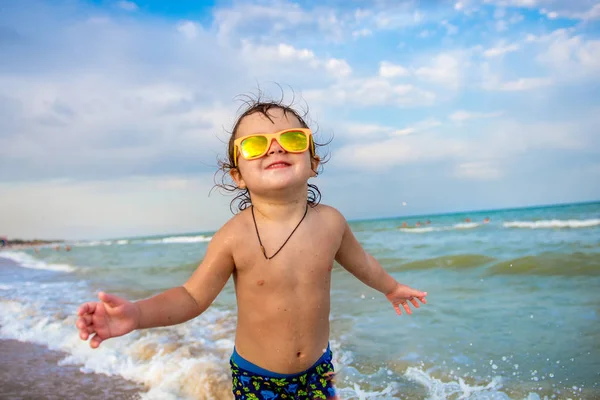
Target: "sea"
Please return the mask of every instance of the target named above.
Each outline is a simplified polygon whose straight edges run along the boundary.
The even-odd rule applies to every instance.
[[[428,303],[410,315],[397,316],[383,295],[368,288],[337,264],[333,271],[331,295],[331,346],[337,371],[336,385],[342,399],[600,399],[600,202],[592,203],[355,221],[349,224],[361,243],[398,281],[428,292]],[[63,353],[58,364],[139,383],[141,399],[230,399],[231,380],[228,361],[233,348],[236,319],[235,293],[231,279],[206,313],[182,325],[141,331],[106,341],[95,351],[79,338],[75,325],[77,305],[94,299],[101,289],[136,301],[183,283],[201,261],[214,231],[185,234],[70,242],[71,252],[48,247],[0,251],[0,258],[14,260],[13,267],[0,269],[0,338],[35,343]]]

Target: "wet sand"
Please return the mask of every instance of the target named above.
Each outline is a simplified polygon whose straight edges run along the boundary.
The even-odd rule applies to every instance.
[[[125,380],[121,378],[98,374],[86,374],[81,372],[78,366],[67,365],[62,367],[58,365],[59,361],[64,358],[66,354],[49,350],[43,346],[11,340],[0,340],[0,394],[0,398],[5,400],[28,399],[88,399],[93,400],[116,399],[139,399],[144,388],[136,383]]]
[[[145,388],[138,384],[119,377],[112,377],[107,375],[81,372],[79,366],[69,365],[59,366],[59,362],[66,357],[66,353],[50,350],[45,346],[8,339],[0,339],[0,399],[5,400],[53,399],[60,400],[81,399],[85,400],[124,399],[140,399],[139,393],[144,392]],[[0,250],[0,279],[10,282],[12,278],[17,277],[22,270],[14,261],[2,257]]]

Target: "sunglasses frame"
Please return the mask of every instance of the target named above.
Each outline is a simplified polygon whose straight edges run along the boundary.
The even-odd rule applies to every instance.
[[[315,154],[315,147],[311,129],[305,128],[291,128],[273,133],[258,133],[247,135],[234,140],[234,153],[233,155],[234,167],[238,167],[238,159],[237,155],[239,151],[241,157],[248,160],[254,160],[262,157],[267,154],[271,146],[273,140],[276,140],[279,145],[287,152],[297,154],[302,153],[310,149],[313,158]],[[282,135],[289,132],[302,132],[308,137],[307,146],[303,150],[295,151],[289,151],[282,145],[279,139]],[[267,138],[267,144],[264,152],[257,156],[249,159],[243,156],[243,153],[241,147],[243,141],[249,138],[259,136]]]

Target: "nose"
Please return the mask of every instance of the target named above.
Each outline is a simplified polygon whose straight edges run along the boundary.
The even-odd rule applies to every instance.
[[[284,150],[276,139],[273,139],[270,144],[269,151],[268,149],[268,154],[283,153],[285,153],[285,150]]]

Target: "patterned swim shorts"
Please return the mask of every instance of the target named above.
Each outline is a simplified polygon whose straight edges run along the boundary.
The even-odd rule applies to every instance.
[[[232,390],[236,400],[277,400],[281,399],[298,400],[331,399],[335,397],[335,390],[333,382],[334,370],[331,351],[329,345],[324,354],[312,367],[305,371],[297,374],[279,374],[264,369],[242,358],[235,349],[230,360],[233,382]]]

